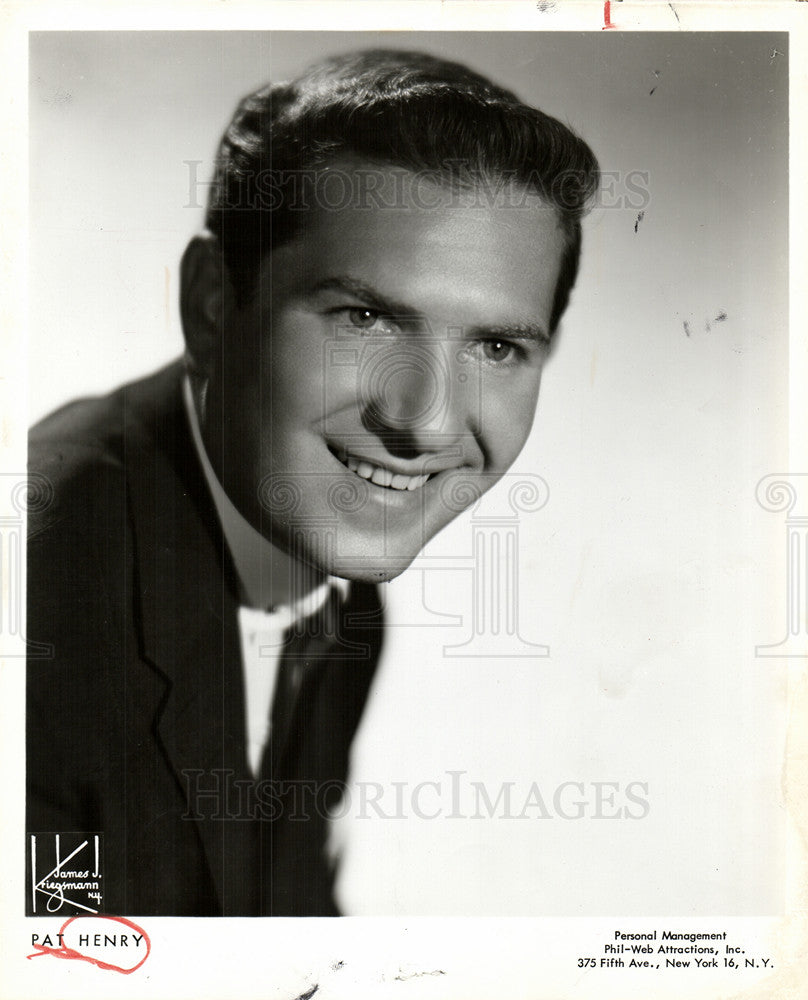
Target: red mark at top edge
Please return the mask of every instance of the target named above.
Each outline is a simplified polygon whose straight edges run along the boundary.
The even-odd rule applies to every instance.
[[[604,23],[602,30],[612,29],[616,27],[611,21],[611,5],[610,0],[605,0],[604,5]]]
[[[58,948],[34,944],[35,952],[27,956],[28,960],[43,955],[50,955],[56,958],[85,961],[102,969],[113,971],[126,975],[133,973],[142,966],[150,954],[151,946],[149,937],[143,929],[126,918],[105,915],[97,918],[78,916],[71,917],[60,928],[59,934],[63,936],[67,927],[75,920],[102,919],[123,924],[142,936],[146,943],[146,953],[138,963],[131,968],[124,968],[81,953],[64,945]]]

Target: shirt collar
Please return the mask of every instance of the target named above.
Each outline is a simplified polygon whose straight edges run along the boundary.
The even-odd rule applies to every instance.
[[[269,579],[268,567],[273,560],[289,558],[261,534],[241,515],[225,492],[211,464],[203,442],[188,375],[183,378],[183,398],[195,448],[218,515],[225,541],[232,557],[242,591],[243,603],[250,607],[266,609],[268,603],[261,598],[265,587],[263,581]],[[293,622],[312,614],[324,604],[332,587],[338,590],[343,600],[348,596],[349,581],[329,575],[324,583],[308,594],[284,608]]]

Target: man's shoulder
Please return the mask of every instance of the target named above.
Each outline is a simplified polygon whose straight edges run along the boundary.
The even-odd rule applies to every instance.
[[[123,499],[128,475],[132,474],[140,456],[159,446],[159,439],[167,433],[168,427],[182,419],[180,389],[182,367],[176,362],[152,375],[124,385],[103,396],[78,399],[63,406],[31,427],[28,440],[28,473],[31,490],[49,500],[40,510],[29,510],[29,533],[34,536],[56,520],[63,521],[76,513],[85,525],[95,516],[104,517],[106,511],[118,507],[117,498]]]
[[[29,432],[29,465],[38,472],[40,464],[65,464],[65,457],[96,455],[123,461],[128,437],[153,433],[160,421],[173,418],[181,411],[180,396],[182,364],[176,361],[155,373],[126,384],[105,395],[78,399],[64,405],[35,424]]]

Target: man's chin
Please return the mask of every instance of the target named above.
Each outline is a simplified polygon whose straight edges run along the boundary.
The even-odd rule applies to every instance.
[[[380,532],[343,531],[323,532],[316,525],[304,531],[302,525],[296,525],[293,537],[288,531],[280,531],[269,522],[265,527],[275,527],[275,531],[269,536],[265,535],[277,549],[309,569],[313,576],[332,576],[358,582],[377,583],[390,581],[404,572],[418,556],[424,541],[424,531],[410,532],[417,537],[407,537],[407,532],[397,536],[391,533],[383,537]]]
[[[336,561],[333,565],[323,568],[327,574],[355,582],[374,583],[380,583],[387,582],[397,577],[410,566],[415,556],[406,559],[398,558],[364,564],[355,561],[349,562]]]

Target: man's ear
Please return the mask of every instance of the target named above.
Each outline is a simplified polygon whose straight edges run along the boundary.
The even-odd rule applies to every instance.
[[[220,353],[221,338],[226,316],[232,301],[232,292],[217,239],[210,232],[193,238],[184,252],[180,272],[180,312],[186,348],[186,362],[192,374],[209,379],[213,376],[217,359]]]

